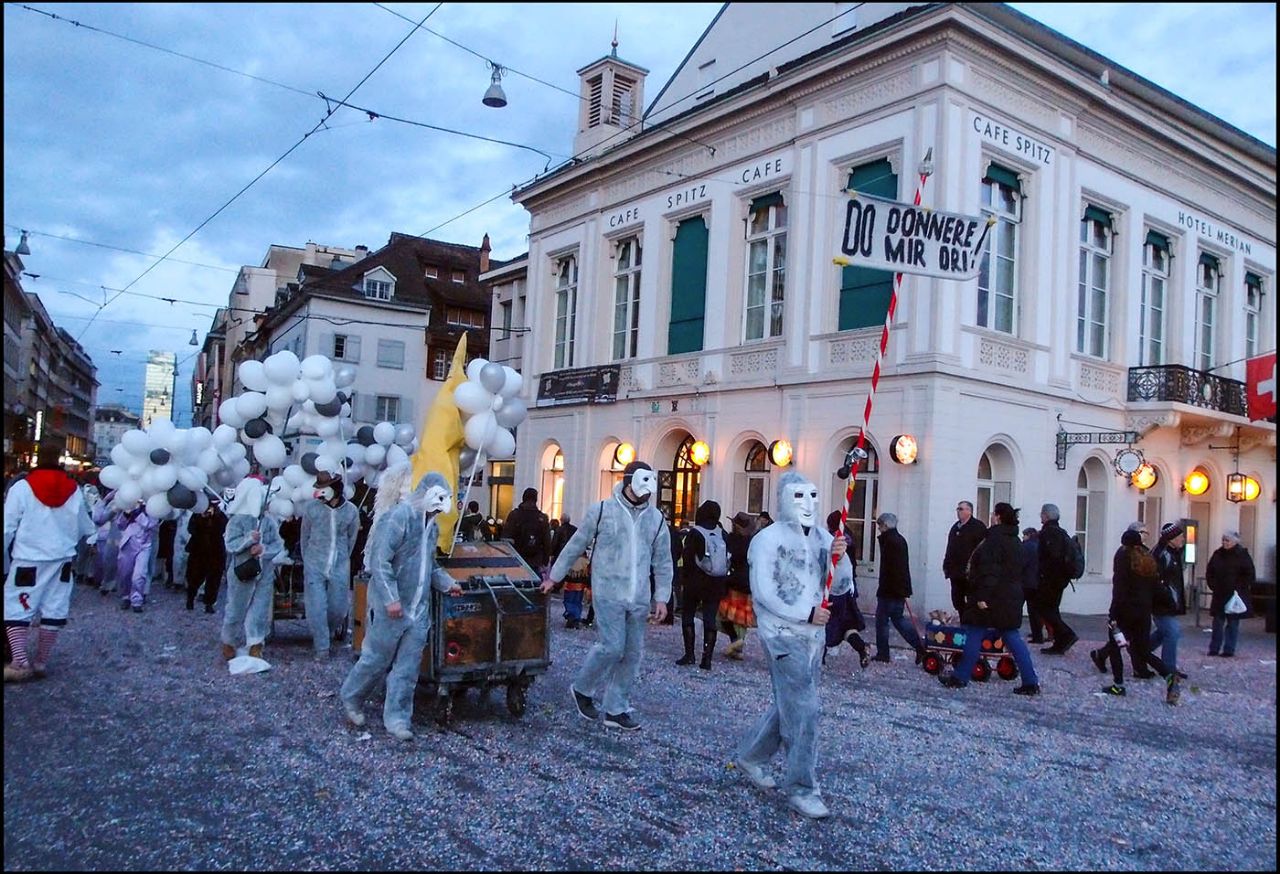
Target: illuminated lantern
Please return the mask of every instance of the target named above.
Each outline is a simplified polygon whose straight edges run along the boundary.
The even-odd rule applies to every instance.
[[[793,450],[791,444],[783,439],[773,441],[769,446],[768,451],[770,460],[774,466],[781,467],[785,467],[789,465],[793,458]]]
[[[1156,470],[1153,465],[1144,462],[1131,474],[1131,483],[1141,490],[1146,490],[1154,486],[1159,478]]]
[[[636,456],[634,445],[624,442],[619,444],[615,450],[614,458],[617,463],[624,466],[635,460]]]
[[[913,464],[917,461],[918,447],[917,442],[913,435],[906,434],[895,436],[890,443],[890,455],[895,462],[901,464]]]
[[[1250,477],[1246,477],[1244,492],[1244,497],[1245,501],[1252,501],[1257,499],[1261,492],[1261,486],[1258,481]]]
[[[1237,472],[1228,476],[1227,491],[1227,499],[1232,502],[1253,501],[1258,497],[1261,491],[1260,483],[1247,475]]]
[[[1186,492],[1193,496],[1199,496],[1204,494],[1208,490],[1210,483],[1208,476],[1202,470],[1196,469],[1187,475],[1184,481],[1183,487]]]
[[[711,451],[709,446],[703,441],[696,441],[690,448],[690,460],[700,467],[706,465],[710,459]]]

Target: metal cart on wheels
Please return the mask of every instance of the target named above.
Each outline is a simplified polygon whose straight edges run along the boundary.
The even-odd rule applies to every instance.
[[[550,642],[548,630],[549,600],[539,589],[540,579],[517,554],[510,542],[458,543],[452,556],[441,561],[442,567],[462,586],[462,595],[452,596],[432,590],[432,635],[425,652],[418,686],[436,700],[438,720],[447,727],[453,720],[454,700],[470,688],[479,688],[482,698],[494,687],[505,686],[507,710],[517,719],[525,713],[527,689],[550,666]]]
[[[455,597],[431,589],[432,632],[421,662],[418,692],[434,706],[440,723],[447,726],[453,721],[455,701],[473,687],[484,697],[495,687],[505,687],[507,708],[516,719],[524,714],[528,687],[550,666],[550,641],[548,633],[549,600],[539,589],[540,579],[519,556],[509,542],[457,543],[451,557],[441,559],[441,567],[460,584],[463,593]],[[353,652],[358,655],[370,620],[367,595],[368,579],[362,575],[355,579],[353,605]]]
[[[925,629],[922,640],[926,652],[922,667],[929,673],[935,675],[940,673],[945,661],[949,661],[953,666],[959,663],[966,639],[966,631],[963,627],[946,625],[936,620],[930,620]],[[1002,632],[988,628],[984,633],[979,658],[975,664],[971,679],[977,681],[987,681],[993,672],[991,661],[995,661],[994,674],[1005,680],[1014,680],[1018,675],[1018,668],[1004,642]]]

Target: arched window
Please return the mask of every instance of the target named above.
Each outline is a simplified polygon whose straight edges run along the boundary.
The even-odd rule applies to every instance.
[[[989,524],[991,513],[996,503],[1012,501],[1012,460],[1007,450],[1002,445],[992,444],[981,456],[978,464],[974,515],[984,524]]]
[[[607,445],[600,475],[599,499],[608,499],[612,493],[614,486],[622,481],[625,465],[617,460],[616,454],[619,443],[614,442]]]
[[[545,463],[542,478],[542,486],[540,494],[542,506],[550,518],[560,518],[563,510],[563,496],[565,480],[565,460],[563,452],[556,446],[555,451]]]
[[[847,528],[852,538],[850,550],[858,562],[875,563],[877,554],[876,528],[873,521],[878,514],[878,496],[879,462],[877,453],[868,441],[863,445],[869,456],[860,467],[848,513]],[[845,501],[847,482],[832,474],[832,510],[839,510]],[[856,442],[857,436],[844,440],[837,451],[836,467],[843,463],[844,456]]]
[[[1074,532],[1081,542],[1086,558],[1086,571],[1093,573],[1101,572],[1105,565],[1105,552],[1107,543],[1105,535],[1106,515],[1106,494],[1107,470],[1097,458],[1090,458],[1082,465],[1077,478],[1076,513]]]
[[[695,440],[688,434],[679,447],[675,456],[673,469],[674,479],[674,493],[672,510],[673,522],[678,529],[692,523],[698,502],[700,475],[700,467],[693,462],[690,453]]]
[[[755,515],[768,508],[768,496],[770,477],[770,469],[767,448],[762,442],[756,441],[748,447],[744,465],[745,493],[745,511]],[[740,508],[735,508],[735,513]]]

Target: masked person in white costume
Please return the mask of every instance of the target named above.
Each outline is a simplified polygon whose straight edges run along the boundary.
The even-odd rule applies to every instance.
[[[247,642],[249,656],[260,658],[269,628],[274,589],[274,559],[285,550],[276,519],[266,512],[267,486],[256,477],[246,477],[236,486],[228,507],[224,541],[227,556],[226,579],[227,596],[221,633],[222,657],[228,661],[235,657],[237,649]],[[256,559],[256,573],[249,573],[252,559]]]
[[[323,470],[316,481],[314,500],[307,502],[302,509],[300,543],[303,560],[305,613],[312,636],[316,659],[328,658],[331,642],[340,641],[350,608],[350,560],[359,526],[359,516],[355,506],[345,499],[342,477]]]
[[[370,621],[359,658],[341,687],[340,696],[346,716],[356,727],[365,724],[362,702],[385,675],[387,683],[382,718],[387,732],[400,740],[412,740],[411,722],[414,693],[431,623],[429,586],[456,596],[462,589],[436,562],[438,528],[435,517],[450,508],[452,492],[443,476],[430,471],[423,476],[413,493],[377,519],[366,551],[371,577],[368,587]],[[382,490],[397,491],[399,486],[390,477],[379,484],[380,500]]]
[[[649,502],[657,490],[657,476],[649,465],[635,460],[626,466],[622,482],[615,486],[612,497],[586,510],[580,527],[559,554],[541,591],[548,592],[563,581],[576,559],[594,544],[591,561],[591,587],[599,637],[570,687],[578,711],[583,718],[595,721],[604,707],[604,725],[634,731],[641,725],[632,715],[630,694],[641,665],[645,630],[651,602],[650,573],[655,581],[652,597],[655,619],[661,621],[666,615],[673,573],[668,527],[661,513]]]
[[[786,765],[782,785],[791,806],[806,817],[821,818],[829,815],[816,781],[816,742],[820,707],[818,681],[829,611],[821,606],[826,577],[834,554],[838,560],[848,547],[843,537],[834,539],[819,522],[817,486],[795,471],[784,473],[778,484],[777,521],[754,536],[748,551],[750,584],[760,638],[768,660],[773,696],[770,707],[739,744],[736,765],[758,789],[771,789],[777,784],[763,769],[782,745],[786,750]],[[850,590],[852,582],[848,563],[840,562],[830,593],[836,595]]]

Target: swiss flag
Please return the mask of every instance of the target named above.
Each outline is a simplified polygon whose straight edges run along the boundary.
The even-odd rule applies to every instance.
[[[1277,414],[1276,352],[1267,354],[1250,359],[1246,362],[1246,377],[1248,416],[1250,420],[1273,419]]]

